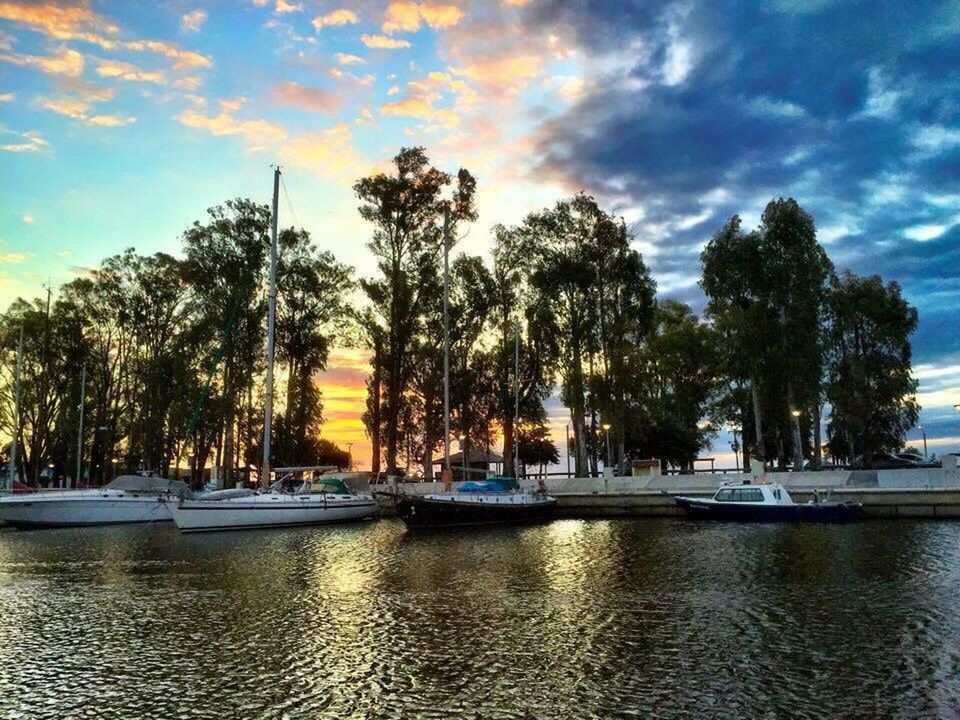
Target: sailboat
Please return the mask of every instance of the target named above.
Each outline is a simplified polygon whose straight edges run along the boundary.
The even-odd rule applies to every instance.
[[[372,495],[356,493],[342,479],[302,477],[298,480],[296,472],[289,472],[264,490],[238,488],[212,492],[195,499],[183,499],[169,507],[177,527],[183,532],[250,529],[321,524],[359,520],[376,517],[380,509]],[[271,476],[270,458],[277,282],[276,278],[278,249],[277,238],[280,167],[274,172],[268,305],[267,362],[264,415],[263,462],[260,482],[265,484]],[[307,471],[319,472],[330,468],[289,468],[302,474]]]
[[[448,301],[450,230],[449,207],[444,216],[444,379],[445,453],[444,479],[451,491],[422,495],[405,494],[401,492],[395,496],[396,513],[410,531],[482,525],[543,522],[552,518],[556,507],[556,499],[548,495],[542,482],[536,492],[522,491],[516,478],[496,477],[485,480],[463,482],[456,490],[452,490],[452,472],[450,458],[449,343],[449,318]],[[519,324],[515,341],[515,428],[519,415]],[[517,467],[517,441],[514,445],[514,472]]]

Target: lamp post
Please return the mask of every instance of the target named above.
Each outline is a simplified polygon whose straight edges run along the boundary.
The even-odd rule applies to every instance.
[[[348,471],[352,471],[352,447],[353,443],[348,441],[347,445],[348,455]]]
[[[738,431],[736,427],[732,427],[733,442],[729,445],[733,451],[735,455],[735,468],[738,474],[740,471],[740,467],[739,452],[741,448],[737,435]]]
[[[803,469],[803,455],[802,444],[799,425],[799,419],[801,415],[801,410],[794,409],[790,411],[793,418],[794,452],[794,471],[798,471]]]
[[[567,472],[569,478],[571,475],[570,450],[570,423],[566,423],[566,450]]]
[[[610,441],[609,432],[612,426],[608,423],[603,423],[602,427],[604,430],[606,438],[606,458],[605,467],[610,467],[610,457],[611,453],[610,446]]]
[[[921,431],[923,440],[924,452],[924,460],[926,460],[928,456],[927,443],[927,439],[924,427],[921,423],[916,427]]]

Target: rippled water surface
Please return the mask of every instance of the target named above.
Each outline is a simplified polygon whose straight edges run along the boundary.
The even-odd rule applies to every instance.
[[[275,718],[954,717],[960,714],[960,523],[873,522],[848,526],[753,526],[660,520],[560,521],[538,527],[410,536],[397,521],[338,527],[182,536],[170,525],[0,533],[0,718]]]

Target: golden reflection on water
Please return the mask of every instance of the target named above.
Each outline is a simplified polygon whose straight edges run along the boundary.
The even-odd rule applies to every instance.
[[[674,521],[562,520],[540,526],[410,535],[395,521],[299,530],[182,536],[169,526],[0,534],[0,717],[40,718],[223,717],[292,718],[428,718],[677,717],[708,707],[719,717],[757,715],[808,717],[867,715],[928,716],[957,715],[960,622],[955,589],[960,583],[960,524],[871,523],[843,528],[696,524]]]

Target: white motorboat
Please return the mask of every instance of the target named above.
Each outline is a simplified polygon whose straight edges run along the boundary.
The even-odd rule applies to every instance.
[[[177,527],[184,532],[252,529],[297,526],[355,521],[375,517],[380,509],[372,495],[354,493],[340,477],[321,476],[314,479],[295,480],[289,477],[277,481],[266,491],[243,489],[220,490],[207,493],[195,499],[184,499],[170,504],[170,510]]]
[[[815,491],[813,501],[806,503],[795,503],[785,488],[777,482],[737,482],[726,483],[710,498],[674,496],[674,500],[691,518],[702,519],[771,522],[845,522],[863,519],[862,506],[858,503],[821,501],[819,493]]]
[[[23,528],[86,526],[171,521],[172,517],[169,509],[172,501],[187,496],[190,492],[184,483],[155,476],[127,475],[118,478],[100,488],[76,490],[54,490],[6,495],[0,498],[0,519],[13,526]]]

